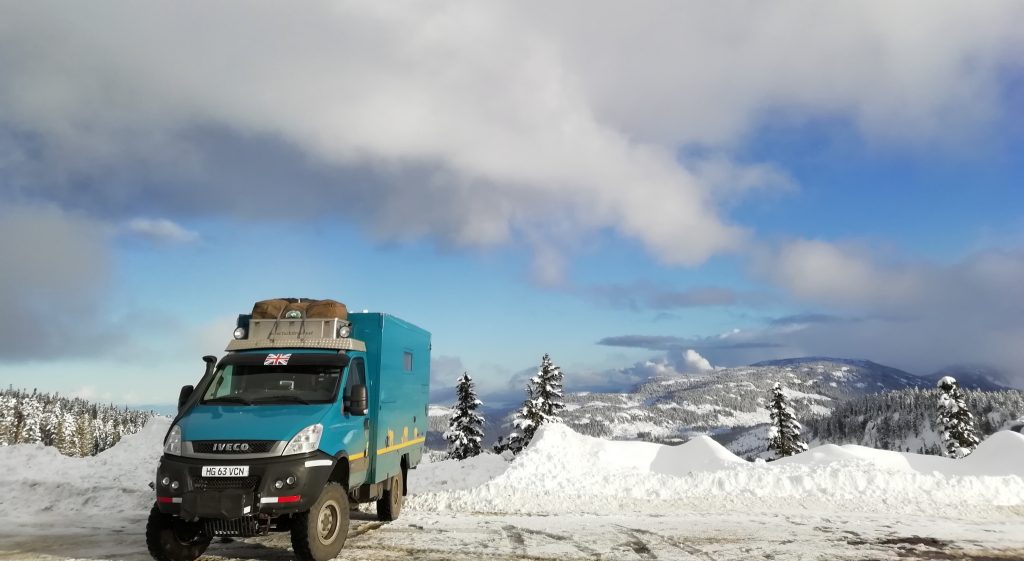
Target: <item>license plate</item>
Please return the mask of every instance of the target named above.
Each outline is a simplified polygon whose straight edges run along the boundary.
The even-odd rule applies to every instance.
[[[244,477],[248,476],[249,470],[249,466],[202,466],[202,477]]]

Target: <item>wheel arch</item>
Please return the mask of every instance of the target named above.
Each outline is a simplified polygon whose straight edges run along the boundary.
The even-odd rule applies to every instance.
[[[328,476],[327,484],[332,482],[339,483],[346,491],[349,491],[350,467],[350,463],[347,454],[342,454],[337,457],[336,462],[329,477]]]

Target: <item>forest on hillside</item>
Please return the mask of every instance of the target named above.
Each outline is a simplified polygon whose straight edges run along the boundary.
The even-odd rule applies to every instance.
[[[80,398],[68,398],[53,394],[9,388],[0,392],[0,446],[19,444],[41,444],[55,447],[63,454],[76,457],[91,456],[110,448],[126,435],[138,432],[154,414],[150,412],[94,403]]]
[[[806,435],[815,441],[839,444],[858,444],[875,448],[931,454],[940,454],[938,431],[935,427],[940,390],[913,388],[864,396],[838,403],[829,415],[802,419]],[[972,413],[980,435],[985,436],[1024,421],[1024,391],[1015,390],[995,391],[965,390],[966,404]]]

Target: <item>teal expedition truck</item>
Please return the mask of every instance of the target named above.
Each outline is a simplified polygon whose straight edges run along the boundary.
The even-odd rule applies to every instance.
[[[337,556],[348,534],[349,512],[356,503],[375,502],[379,520],[397,519],[407,490],[408,472],[421,461],[426,431],[430,356],[430,333],[390,315],[375,313],[348,313],[344,305],[331,300],[281,299],[257,302],[251,314],[241,315],[224,358],[206,357],[207,370],[196,386],[184,386],[179,397],[179,412],[167,434],[154,485],[157,497],[146,527],[147,548],[157,561],[192,561],[203,553],[214,536],[259,536],[276,531],[290,531],[295,556],[304,561],[323,561]]]

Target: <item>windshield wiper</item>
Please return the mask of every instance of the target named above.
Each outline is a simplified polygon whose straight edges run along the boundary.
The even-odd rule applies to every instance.
[[[247,405],[252,405],[251,401],[240,397],[229,395],[222,396],[208,399],[203,401],[204,404],[215,403],[237,403]]]
[[[311,402],[293,395],[282,394],[284,395],[266,396],[252,399],[252,403],[262,403],[280,401],[295,402],[303,404],[310,404]]]

